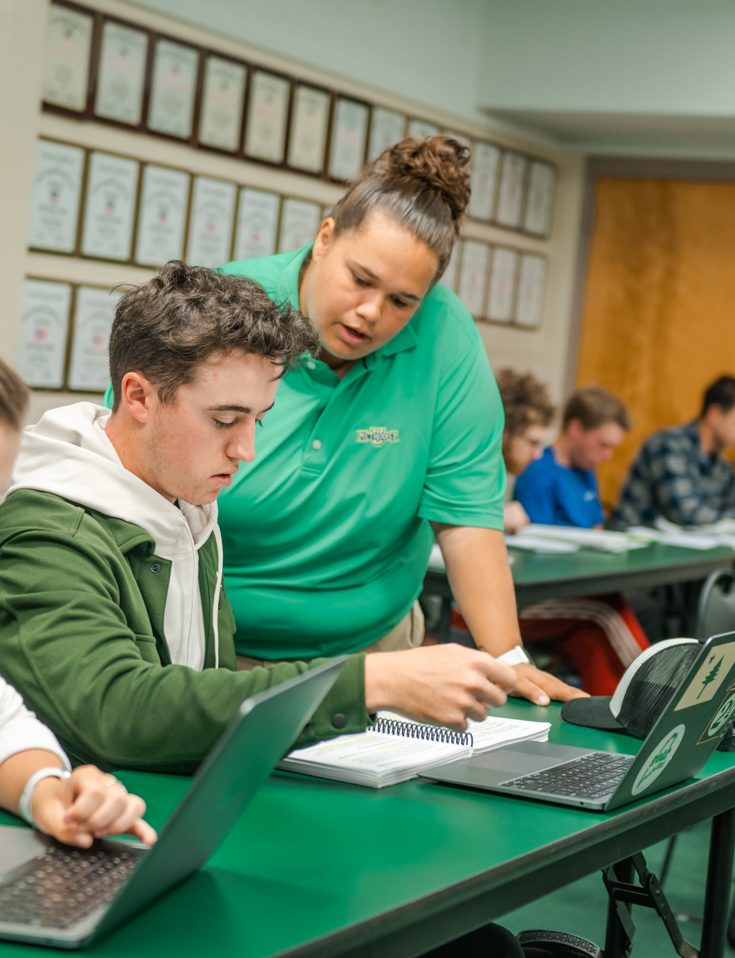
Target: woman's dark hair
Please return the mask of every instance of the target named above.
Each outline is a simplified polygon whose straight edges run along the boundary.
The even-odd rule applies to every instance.
[[[117,305],[109,346],[110,371],[114,395],[114,409],[118,407],[122,377],[129,371],[139,371],[156,386],[160,400],[164,403],[172,402],[179,386],[192,382],[200,366],[212,356],[225,356],[238,351],[267,358],[284,370],[294,365],[304,353],[318,351],[318,338],[310,321],[287,304],[278,306],[255,281],[239,276],[225,275],[203,267],[189,266],[179,261],[170,261],[148,282],[127,292]]]
[[[470,196],[470,149],[457,139],[443,135],[423,139],[408,137],[393,146],[386,148],[376,160],[366,165],[360,176],[336,204],[331,213],[335,223],[334,235],[353,229],[358,229],[372,212],[381,211],[393,218],[436,254],[438,263],[435,281],[441,277],[449,261]]]
[[[0,421],[5,423],[17,431],[22,427],[28,404],[29,390],[18,374],[0,358]]]

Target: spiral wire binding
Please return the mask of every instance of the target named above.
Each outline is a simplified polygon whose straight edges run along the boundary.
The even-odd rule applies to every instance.
[[[441,726],[433,726],[422,724],[418,724],[391,719],[379,718],[372,727],[371,731],[417,739],[473,747],[473,737],[471,732],[457,732]]]

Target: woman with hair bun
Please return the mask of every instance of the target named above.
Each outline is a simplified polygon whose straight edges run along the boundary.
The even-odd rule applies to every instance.
[[[424,139],[407,138],[382,153],[348,189],[321,224],[313,245],[285,254],[227,264],[222,271],[257,280],[276,302],[287,301],[312,319],[321,340],[321,353],[286,375],[259,435],[256,461],[243,468],[219,498],[227,590],[236,614],[240,666],[267,665],[282,659],[307,659],[362,650],[398,650],[420,645],[425,637],[418,601],[434,532],[443,553],[454,592],[477,645],[517,667],[516,692],[541,705],[579,693],[531,665],[521,646],[512,582],[502,534],[505,474],[502,458],[503,410],[486,352],[471,316],[451,290],[438,283],[448,263],[469,198],[469,149],[448,135]]]

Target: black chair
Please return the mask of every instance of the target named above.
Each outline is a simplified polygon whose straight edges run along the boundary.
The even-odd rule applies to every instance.
[[[729,570],[715,570],[706,579],[700,594],[697,612],[696,636],[701,642],[713,635],[735,630],[735,573]]]

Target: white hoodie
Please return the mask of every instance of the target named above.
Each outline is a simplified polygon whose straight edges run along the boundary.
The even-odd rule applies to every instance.
[[[25,430],[9,493],[22,488],[50,493],[112,517],[133,523],[146,531],[154,539],[156,555],[171,562],[171,572],[164,617],[164,630],[172,662],[201,670],[204,661],[205,635],[198,576],[198,551],[213,533],[217,542],[219,561],[212,615],[216,658],[218,654],[217,614],[222,578],[222,547],[218,528],[216,503],[197,506],[180,501],[177,507],[123,466],[105,430],[111,411],[88,401],[56,408],[46,413],[37,424]]]
[[[15,689],[0,677],[0,764],[14,754],[30,749],[42,749],[53,753],[59,757],[68,769],[70,763],[53,733],[36,718],[34,714],[25,707],[20,696]]]

